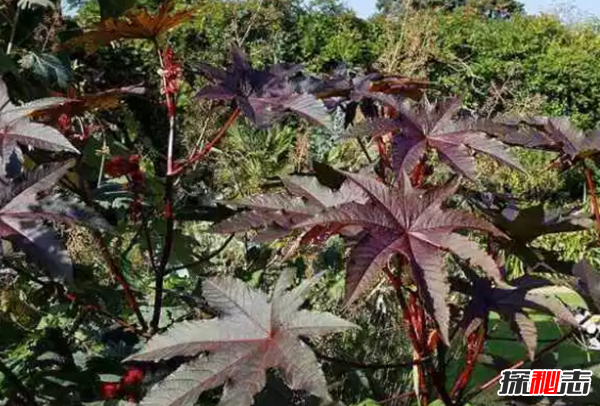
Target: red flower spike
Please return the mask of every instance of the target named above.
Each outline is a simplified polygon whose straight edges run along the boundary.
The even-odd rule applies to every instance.
[[[163,78],[163,93],[165,94],[169,117],[174,117],[176,113],[176,104],[174,100],[176,95],[179,91],[181,74],[182,70],[179,64],[175,62],[175,55],[171,47],[169,47],[164,51],[162,56],[163,62],[163,68],[162,72]]]
[[[103,398],[107,400],[114,399],[119,395],[121,389],[121,385],[118,383],[103,383],[101,386],[101,393]]]
[[[163,54],[163,59],[164,69],[163,73],[165,80],[165,88],[164,90],[167,95],[173,95],[177,93],[179,89],[180,83],[179,84],[182,70],[179,64],[175,62],[175,55],[172,48],[168,47]]]

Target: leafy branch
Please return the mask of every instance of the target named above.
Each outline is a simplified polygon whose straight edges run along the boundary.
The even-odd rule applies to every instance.
[[[23,383],[21,379],[15,375],[13,371],[0,359],[0,372],[14,387],[17,391],[22,397],[25,402],[25,406],[39,406],[35,399],[35,396],[28,389]]]

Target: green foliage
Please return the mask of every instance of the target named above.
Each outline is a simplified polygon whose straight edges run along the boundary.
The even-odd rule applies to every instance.
[[[510,108],[511,102],[523,94],[540,96],[545,99],[542,111],[549,115],[567,115],[573,117],[578,124],[586,128],[594,127],[600,118],[600,112],[597,108],[600,95],[597,90],[598,76],[598,53],[600,49],[597,33],[586,27],[574,29],[563,26],[555,18],[547,16],[538,17],[520,16],[507,20],[495,20],[483,19],[476,15],[460,12],[435,16],[436,31],[428,34],[436,38],[431,52],[433,58],[426,68],[431,78],[464,97],[475,108],[484,110],[485,114],[496,114]]]

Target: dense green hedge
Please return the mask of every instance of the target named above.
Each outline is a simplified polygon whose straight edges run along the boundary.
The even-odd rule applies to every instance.
[[[497,89],[507,86],[502,96],[503,101],[496,109],[501,110],[509,101],[517,99],[523,100],[539,95],[544,98],[543,109],[546,114],[571,115],[581,126],[593,128],[600,119],[600,38],[592,27],[568,28],[551,16],[519,16],[509,20],[490,20],[460,12],[438,16],[437,44],[442,55],[450,56],[449,61],[434,61],[431,65],[431,78],[450,87],[453,91],[462,95],[477,108],[483,106],[493,94],[490,90],[494,84]],[[465,64],[468,69],[455,69],[457,61]]]
[[[213,1],[204,2],[198,19],[177,34],[176,42],[186,54],[187,60],[222,61],[231,42],[242,40],[257,64],[281,61],[294,62],[305,61],[314,72],[327,70],[340,61],[356,67],[369,66],[398,46],[403,50],[397,56],[403,66],[418,58],[424,59],[420,70],[397,73],[424,75],[462,96],[474,108],[483,108],[486,113],[497,113],[518,105],[549,114],[570,115],[583,127],[594,127],[600,118],[600,38],[593,26],[567,27],[551,16],[515,16],[510,19],[488,19],[473,11],[459,9],[453,12],[417,11],[414,15],[391,18],[379,16],[367,21],[357,18],[353,12],[331,0],[322,0],[308,7],[295,0],[264,2],[253,0],[242,2]],[[414,41],[428,42],[415,51]],[[526,106],[539,99],[539,105]]]

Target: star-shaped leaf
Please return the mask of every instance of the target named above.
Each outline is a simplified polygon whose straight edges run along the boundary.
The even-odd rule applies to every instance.
[[[476,164],[472,152],[482,153],[514,168],[522,170],[518,162],[512,158],[503,144],[497,140],[489,137],[485,132],[473,130],[470,121],[455,118],[462,108],[462,102],[457,98],[431,105],[424,97],[420,103],[414,106],[407,102],[397,109],[399,120],[381,119],[358,126],[351,134],[358,136],[365,135],[372,130],[371,137],[378,137],[390,132],[394,133],[392,148],[392,156],[394,168],[397,173],[405,172],[411,173],[430,149],[436,150],[441,159],[451,167],[456,172],[472,180],[476,180]]]
[[[529,244],[539,237],[544,235],[588,230],[594,227],[594,222],[590,214],[585,212],[582,207],[550,207],[546,204],[541,204],[529,207],[519,208],[527,202],[510,201],[499,195],[489,194],[471,193],[468,197],[468,201],[485,215],[491,222],[508,235],[513,243],[521,245]]]
[[[141,95],[145,93],[145,88],[141,86],[127,86],[127,87],[112,89],[92,94],[78,95],[74,89],[70,88],[66,94],[55,93],[55,97],[65,97],[66,101],[60,105],[43,107],[31,113],[31,117],[40,118],[48,117],[57,118],[62,114],[80,115],[88,111],[101,111],[113,109],[119,106],[122,99],[129,95]]]
[[[292,112],[327,128],[331,129],[332,123],[323,103],[311,94],[297,92],[289,79],[301,71],[302,67],[298,65],[275,65],[262,70],[254,69],[241,49],[236,47],[232,51],[233,62],[230,68],[222,70],[203,63],[198,66],[199,72],[214,83],[198,91],[197,97],[212,100],[233,100],[244,115],[260,128],[264,128],[283,118],[288,112]]]
[[[561,154],[561,158],[566,167],[570,166],[583,159],[600,151],[600,131],[585,132],[579,129],[566,117],[545,117],[521,117],[490,121],[481,121],[477,123],[478,128],[496,136],[506,144],[557,152]]]
[[[523,208],[528,202],[521,202],[510,197],[496,194],[467,192],[466,196],[471,205],[482,213],[493,224],[509,236],[511,240],[498,240],[499,245],[506,252],[519,258],[531,272],[552,270],[570,276],[573,263],[562,260],[558,252],[547,250],[530,244],[539,237],[546,235],[582,231],[592,229],[595,224],[590,214],[578,207],[569,207],[557,208],[542,204]]]
[[[578,322],[568,307],[544,288],[552,285],[548,280],[527,276],[511,281],[509,286],[494,286],[490,280],[481,278],[473,273],[469,273],[471,285],[466,292],[473,298],[465,310],[462,323],[467,335],[476,329],[489,315],[492,311],[497,313],[505,320],[510,323],[512,329],[526,346],[530,359],[534,358],[537,345],[537,329],[533,320],[529,317],[528,310],[538,311],[555,317],[559,320],[574,326],[578,326]]]
[[[580,291],[584,296],[589,298],[597,310],[600,310],[600,274],[591,265],[587,260],[583,260],[573,267],[573,273],[579,280]]]
[[[203,295],[210,306],[219,312],[219,318],[208,320],[188,321],[177,324],[164,334],[151,339],[143,350],[127,360],[158,361],[180,356],[198,357],[182,366],[151,390],[141,403],[142,406],[176,406],[193,405],[203,392],[224,385],[220,406],[248,406],[253,404],[254,396],[262,390],[266,383],[266,371],[271,368],[278,370],[290,388],[304,391],[326,400],[330,400],[325,379],[315,355],[299,337],[315,337],[356,328],[355,325],[328,313],[318,313],[300,309],[310,290],[317,282],[318,277],[305,281],[296,288],[289,290],[293,280],[293,271],[288,270],[280,276],[269,301],[267,296],[261,292],[253,290],[240,281],[232,278],[215,278],[203,282]]]
[[[408,260],[412,268],[414,278],[430,314],[434,315],[443,338],[447,343],[450,315],[446,298],[450,290],[444,269],[444,253],[450,252],[483,269],[491,277],[500,281],[501,276],[496,263],[471,240],[454,232],[456,230],[480,230],[500,237],[505,235],[491,224],[467,212],[442,208],[444,201],[455,193],[459,185],[456,181],[443,187],[425,192],[414,189],[405,175],[397,188],[391,188],[372,178],[360,175],[346,174],[349,179],[364,190],[371,197],[367,204],[350,203],[327,210],[300,224],[296,227],[336,224],[361,226],[367,233],[351,251],[346,280],[346,303],[350,303],[357,299],[375,280],[392,255],[400,254]]]
[[[123,39],[155,39],[192,18],[195,12],[191,9],[178,12],[174,12],[175,4],[175,0],[165,0],[161,5],[156,14],[152,14],[145,8],[129,9],[123,18],[108,18],[103,20],[94,28],[85,32],[81,35],[68,41],[65,45],[69,47],[75,47],[80,46],[85,47],[88,51],[93,51],[99,47],[108,44],[113,41]]]
[[[295,230],[295,226],[328,208],[338,207],[350,202],[365,202],[369,199],[362,189],[353,183],[348,181],[344,182],[339,189],[335,191],[324,186],[314,177],[293,176],[282,179],[287,191],[275,194],[261,195],[247,198],[231,203],[235,207],[247,209],[213,227],[216,232],[226,234],[257,230],[259,234],[257,240],[263,242],[271,241],[288,235]],[[308,235],[315,231],[315,227],[308,227],[302,235]],[[339,228],[338,232],[344,232],[343,228]]]
[[[390,107],[396,110],[400,105],[399,97],[406,97],[418,100],[423,96],[423,90],[429,86],[430,82],[394,75],[388,75],[378,72],[363,73],[350,71],[344,64],[335,69],[334,73],[321,79],[311,76],[304,76],[296,81],[296,86],[324,101],[329,110],[334,110],[341,107],[345,113],[345,128],[354,123],[358,110],[366,117],[370,119],[381,116],[379,107]]]
[[[66,163],[56,163],[39,167],[34,171],[23,174],[18,181],[11,182],[0,191],[0,238],[10,241],[26,253],[55,279],[70,282],[73,276],[72,264],[67,252],[56,233],[44,224],[44,220],[57,221],[67,223],[76,223],[101,229],[108,228],[107,223],[96,213],[73,198],[49,193],[54,186],[69,170],[75,162],[71,161]]]

